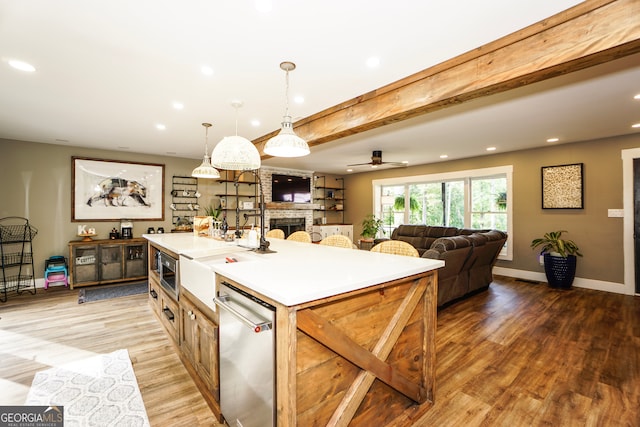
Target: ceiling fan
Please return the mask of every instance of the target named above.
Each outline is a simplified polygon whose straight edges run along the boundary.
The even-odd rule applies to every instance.
[[[407,166],[409,161],[397,162],[388,162],[382,161],[382,150],[374,150],[371,157],[371,161],[366,163],[352,164],[346,166],[352,167],[350,166],[356,166],[371,165],[372,169],[382,165],[387,165],[396,167],[403,166]]]

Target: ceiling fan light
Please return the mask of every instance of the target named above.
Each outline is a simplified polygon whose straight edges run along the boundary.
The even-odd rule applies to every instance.
[[[290,116],[284,116],[280,132],[275,136],[267,141],[263,150],[265,154],[277,157],[301,157],[309,154],[310,150],[308,144],[301,138],[295,134]]]
[[[255,145],[245,138],[240,136],[231,136],[225,137],[217,144],[212,153],[212,165],[217,168],[228,170],[255,170],[260,168],[261,164],[260,154]]]

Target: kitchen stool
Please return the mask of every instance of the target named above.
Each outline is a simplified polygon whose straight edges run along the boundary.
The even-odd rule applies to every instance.
[[[68,270],[67,259],[63,256],[51,256],[49,259],[45,260],[44,287],[46,289],[48,289],[49,283],[58,282],[64,282],[67,287],[69,283],[68,276]]]

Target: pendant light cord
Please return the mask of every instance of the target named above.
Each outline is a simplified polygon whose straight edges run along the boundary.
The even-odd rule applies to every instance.
[[[285,116],[289,116],[288,109],[289,111],[289,70],[286,70],[286,77],[285,96]]]
[[[205,126],[205,156],[209,155],[208,154],[208,126]]]

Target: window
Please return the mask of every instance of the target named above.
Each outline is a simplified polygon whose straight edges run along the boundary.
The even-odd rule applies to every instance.
[[[506,211],[507,203],[506,177],[492,177],[488,178],[471,178],[471,228],[482,229],[498,229],[503,231],[507,231],[507,215]]]
[[[373,180],[374,194],[374,211],[376,216],[383,219],[383,229],[388,237],[399,224],[421,224],[480,229],[498,229],[508,233],[508,240],[501,254],[500,259],[512,259],[511,209],[510,201],[512,166],[501,167],[440,174]]]

